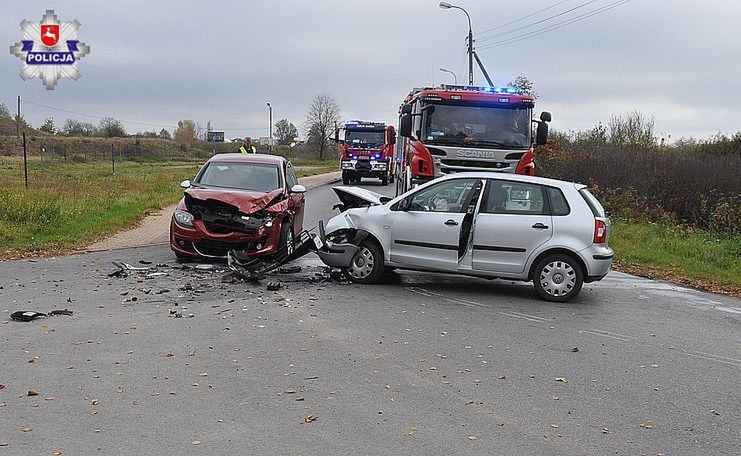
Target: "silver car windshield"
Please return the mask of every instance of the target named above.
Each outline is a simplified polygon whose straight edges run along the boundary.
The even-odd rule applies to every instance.
[[[267,193],[280,188],[280,174],[277,166],[268,164],[240,163],[210,163],[197,179],[196,183],[200,185],[207,186],[229,188],[262,192]]]
[[[531,144],[531,108],[503,108],[487,106],[483,107],[434,104],[434,110],[426,110],[423,116],[423,123],[422,140],[427,143],[488,147],[498,147],[518,149],[529,148]]]

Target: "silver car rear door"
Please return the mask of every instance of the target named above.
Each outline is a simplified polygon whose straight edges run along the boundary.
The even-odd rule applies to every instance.
[[[511,274],[523,274],[530,254],[553,236],[553,228],[545,190],[541,185],[510,180],[489,179],[487,183],[473,233],[473,259],[472,264],[473,270]]]

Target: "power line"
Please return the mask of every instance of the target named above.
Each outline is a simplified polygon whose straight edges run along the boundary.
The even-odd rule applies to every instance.
[[[601,0],[591,0],[586,2],[559,13],[537,21],[529,24],[493,35],[487,37],[481,38],[477,41],[487,41],[522,30],[542,23],[584,7]]]
[[[560,5],[570,0],[562,0],[558,2],[535,12],[514,20],[494,27],[484,31],[478,33],[480,34],[484,34],[507,26],[516,23],[520,21],[531,17]]]
[[[73,111],[51,106],[30,101],[24,99],[23,102],[29,104],[36,106],[54,110],[70,114],[86,117],[97,119],[103,119],[107,116],[100,116]],[[124,123],[152,127],[177,128],[177,125],[170,125],[149,123],[145,123],[120,119],[116,119]],[[268,130],[268,127],[248,127],[244,128],[235,128],[221,129],[218,131],[236,131],[259,130]]]
[[[478,50],[485,50],[513,43],[531,38],[566,26],[612,9],[627,3],[632,0],[620,0],[604,6],[592,11],[556,24],[518,36],[506,39],[478,48]]]

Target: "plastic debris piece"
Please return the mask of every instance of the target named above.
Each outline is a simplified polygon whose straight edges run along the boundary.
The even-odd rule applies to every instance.
[[[282,286],[281,282],[273,281],[270,282],[269,281],[266,287],[268,291],[276,291],[280,290],[281,286]]]
[[[278,272],[282,274],[294,274],[302,271],[302,267],[297,265],[293,265],[295,266],[288,266],[282,267],[278,269]]]
[[[16,321],[29,322],[41,317],[45,317],[46,315],[42,313],[33,311],[17,311],[10,315],[11,319]]]
[[[62,315],[67,316],[71,316],[73,315],[73,311],[66,309],[62,309],[64,310],[54,310],[50,311],[48,315],[51,316],[60,316]]]

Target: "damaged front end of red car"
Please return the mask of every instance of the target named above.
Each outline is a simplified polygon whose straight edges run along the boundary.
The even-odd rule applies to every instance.
[[[231,191],[225,192],[217,189],[192,187],[185,191],[185,195],[176,209],[171,222],[171,248],[180,257],[226,259],[229,251],[234,250],[253,256],[269,255],[276,253],[280,246],[283,225],[290,222],[293,215],[290,206],[289,199],[280,189],[268,193]]]

